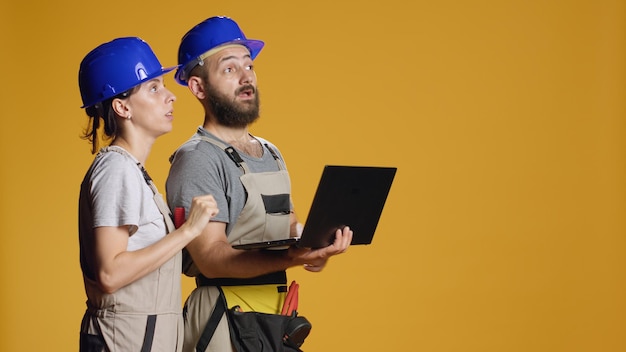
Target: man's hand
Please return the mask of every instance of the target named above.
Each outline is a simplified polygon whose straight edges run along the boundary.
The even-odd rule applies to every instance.
[[[352,240],[353,232],[347,225],[343,230],[339,229],[336,231],[334,243],[324,248],[315,249],[299,248],[295,246],[290,247],[288,251],[288,256],[296,262],[301,263],[306,271],[317,272],[322,271],[330,257],[336,255],[346,252],[350,245]]]

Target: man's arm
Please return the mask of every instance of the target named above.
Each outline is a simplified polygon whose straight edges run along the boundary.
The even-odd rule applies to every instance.
[[[321,271],[330,257],[345,252],[351,243],[352,237],[352,232],[348,227],[337,231],[334,243],[327,247],[319,249],[309,249],[292,247],[288,250],[241,250],[233,249],[227,240],[225,232],[226,224],[222,222],[215,222],[211,221],[200,235],[187,245],[187,249],[201,273],[208,278],[249,278],[287,269],[294,266],[304,265],[306,270],[313,271]]]

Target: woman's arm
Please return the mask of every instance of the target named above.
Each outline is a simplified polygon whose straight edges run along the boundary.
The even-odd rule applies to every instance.
[[[218,211],[213,197],[209,195],[194,198],[190,210],[190,214],[186,222],[179,228],[152,245],[135,251],[127,251],[129,232],[128,226],[112,227],[98,227],[94,229],[95,243],[95,265],[96,279],[104,292],[112,293],[157,269],[180,251],[192,240],[201,233],[209,221]]]

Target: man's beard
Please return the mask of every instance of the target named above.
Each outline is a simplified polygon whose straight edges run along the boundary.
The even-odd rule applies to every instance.
[[[243,90],[248,89],[252,89],[255,99],[238,103],[234,99],[230,99],[208,85],[204,88],[207,93],[207,101],[210,108],[218,123],[224,126],[233,127],[245,127],[257,120],[259,116],[259,90],[250,85],[240,87],[235,93],[235,97]]]

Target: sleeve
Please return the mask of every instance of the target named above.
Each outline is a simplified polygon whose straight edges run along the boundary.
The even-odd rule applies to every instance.
[[[140,192],[143,180],[136,166],[124,156],[116,153],[110,153],[94,170],[91,181],[91,198],[93,203],[94,215],[93,213],[94,227],[109,226],[122,226],[126,225],[130,226],[130,231],[131,235],[136,231],[139,223],[141,202],[142,198]]]
[[[192,198],[200,195],[211,194],[216,201],[219,211],[218,215],[211,220],[229,223],[229,208],[226,191],[227,187],[227,182],[224,176],[225,174],[220,158],[205,151],[194,149],[178,150],[172,160],[171,166],[166,184],[166,191],[168,204],[173,211],[179,207],[184,207],[186,215],[188,213]]]

